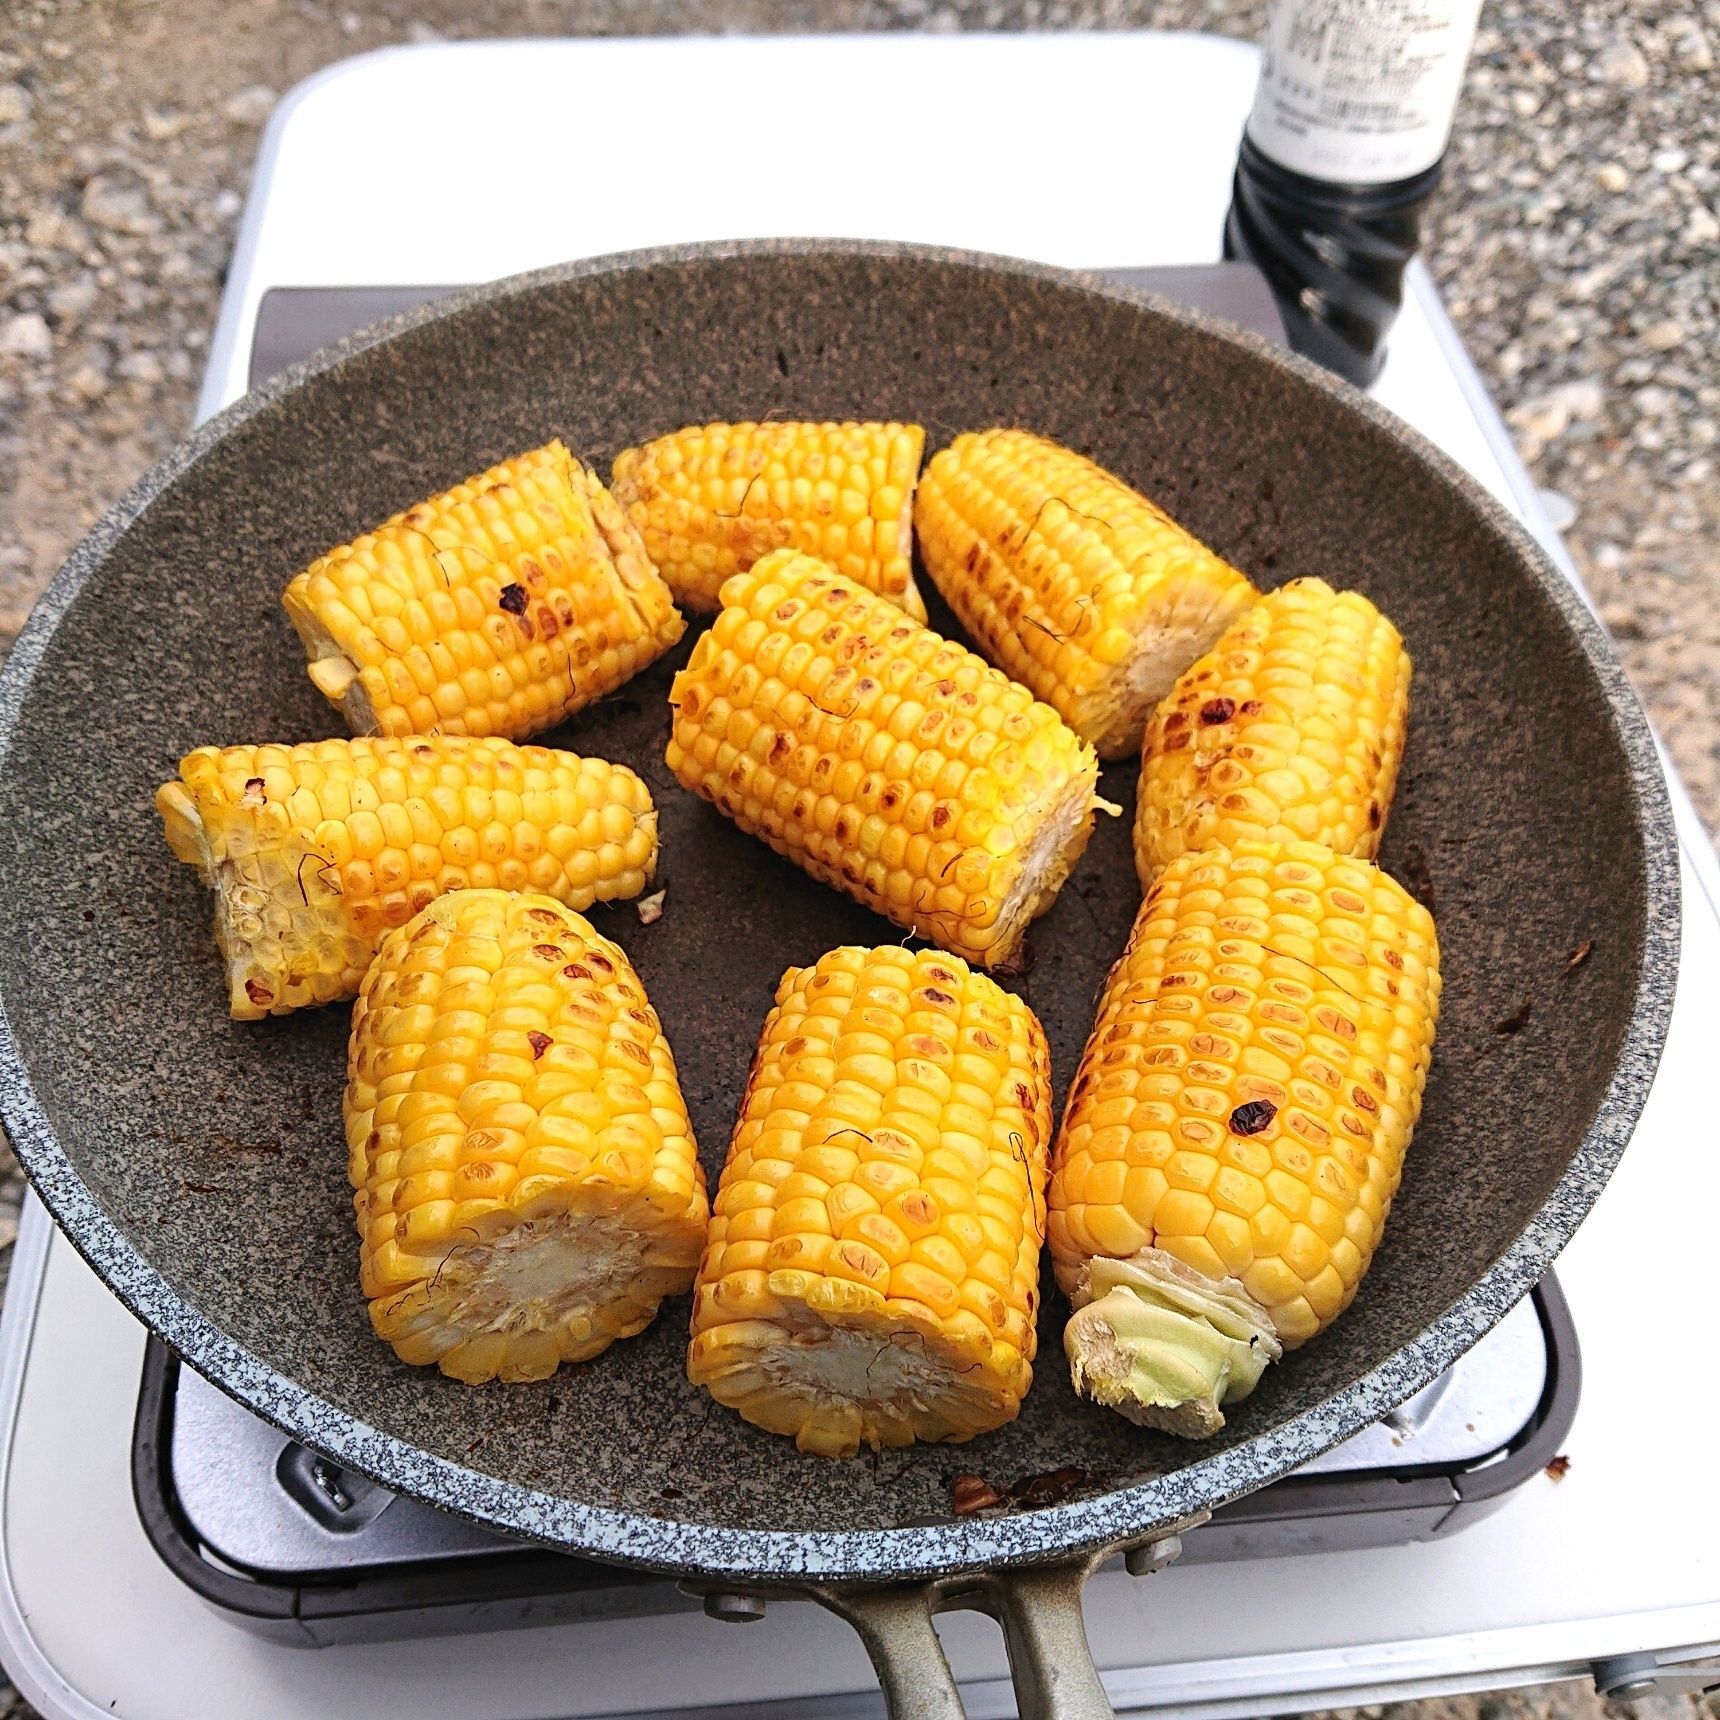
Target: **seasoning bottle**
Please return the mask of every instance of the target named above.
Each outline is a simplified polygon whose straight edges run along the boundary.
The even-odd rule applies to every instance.
[[[1403,272],[1417,250],[1422,213],[1437,183],[1482,0],[1273,0],[1257,92],[1242,142],[1225,231],[1225,256],[1249,260],[1263,271],[1277,298],[1292,346],[1359,385],[1371,383],[1384,361],[1386,335],[1401,305]]]

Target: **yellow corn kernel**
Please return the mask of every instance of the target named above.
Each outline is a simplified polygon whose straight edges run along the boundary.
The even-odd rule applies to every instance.
[[[1441,987],[1434,922],[1398,883],[1369,863],[1308,842],[1247,841],[1178,856],[1162,871],[1141,908],[1125,953],[1109,979],[1055,1146],[1049,1226],[1055,1272],[1080,1309],[1065,1335],[1079,1387],[1152,1425],[1202,1435],[1223,1424],[1218,1405],[1245,1395],[1269,1357],[1317,1335],[1350,1303],[1377,1248],[1417,1117],[1432,1052]]]
[[[1246,840],[1311,841],[1370,860],[1378,854],[1401,761],[1407,720],[1411,662],[1396,628],[1360,593],[1335,591],[1319,578],[1291,581],[1242,613],[1208,654],[1191,666],[1150,717],[1145,737],[1134,833],[1136,864],[1144,887],[1178,853]]]
[[[1091,834],[1098,761],[1050,709],[978,658],[811,558],[782,550],[724,586],[724,608],[674,682],[668,762],[680,782],[825,883],[980,966],[994,967],[1016,956],[1030,920],[1049,907]]]
[[[773,550],[791,548],[824,559],[843,577],[881,595],[919,621],[927,616],[912,573],[912,504],[924,443],[924,430],[910,423],[767,422],[691,426],[618,455],[612,470],[612,489],[679,602],[696,611],[715,611],[723,582]]]
[[[844,946],[784,976],[764,1027],[717,1197],[696,1287],[688,1376],[756,1426],[794,1436],[801,1450],[834,1457],[922,1440],[961,1441],[1013,1420],[1031,1380],[1047,1142],[1051,1128],[1049,1055],[1042,1028],[1027,1006],[950,955]]]
[[[226,963],[231,1014],[252,1020],[354,995],[382,937],[442,894],[473,886],[539,890],[574,908],[638,896],[653,876],[657,855],[657,814],[643,781],[622,765],[492,738],[338,739],[302,744],[198,748],[182,761],[178,779],[159,788],[155,800],[170,847],[212,888],[215,938]]]
[[[405,1359],[468,1382],[539,1379],[644,1329],[664,1297],[687,1290],[704,1241],[708,1210],[702,1172],[668,1043],[627,956],[573,911],[545,895],[464,889],[441,898],[384,940],[354,1008],[344,1113],[361,1253],[361,1282],[375,1330]],[[399,1168],[414,1153],[448,1168],[400,1177]]]
[[[622,684],[679,640],[685,623],[614,497],[554,440],[452,488],[319,558],[287,585],[282,602],[307,651],[309,677],[358,733],[398,736],[433,733],[524,738],[548,728]]]
[[[999,429],[961,435],[929,462],[915,503],[915,524],[926,571],[986,656],[1060,712],[1069,726],[1108,760],[1138,751],[1146,716],[1179,675],[1256,595],[1246,576],[1216,556],[1154,504],[1086,458],[1028,431]]]

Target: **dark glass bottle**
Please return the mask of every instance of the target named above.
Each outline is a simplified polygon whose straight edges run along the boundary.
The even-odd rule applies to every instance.
[[[1440,177],[1441,163],[1405,180],[1382,186],[1333,184],[1281,168],[1245,136],[1242,142],[1224,234],[1224,256],[1254,262],[1273,289],[1292,347],[1362,387],[1373,381],[1384,362],[1386,336],[1401,307],[1403,274],[1418,248],[1422,213]]]
[[[1437,183],[1480,0],[1274,0],[1255,103],[1242,141],[1224,237],[1225,256],[1254,262],[1274,289],[1292,346],[1361,386],[1373,381],[1384,362],[1386,337],[1401,304],[1404,271],[1418,247],[1422,214]]]

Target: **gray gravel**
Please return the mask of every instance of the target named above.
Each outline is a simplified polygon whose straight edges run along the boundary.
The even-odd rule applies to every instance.
[[[873,0],[502,0],[481,9],[464,0],[329,5],[320,0],[12,0],[0,9],[0,654],[69,546],[187,424],[259,130],[282,91],[327,62],[386,43],[471,35],[900,28],[1175,27],[1257,36],[1263,0]],[[1427,252],[1450,309],[1554,508],[1569,520],[1568,542],[1712,834],[1720,837],[1720,456],[1720,375],[1714,336],[1720,277],[1720,103],[1714,99],[1720,0],[1488,0]],[[1578,1685],[1358,1711],[1369,1720],[1585,1720],[1613,1707]],[[0,1284],[21,1179],[0,1142]],[[1638,1707],[1642,1720],[1686,1720],[1694,1705],[1681,1697]],[[31,1711],[0,1687],[0,1720]]]

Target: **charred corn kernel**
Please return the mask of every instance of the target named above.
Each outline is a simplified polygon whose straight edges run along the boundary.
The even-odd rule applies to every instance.
[[[644,783],[624,766],[493,738],[423,737],[196,749],[181,762],[179,778],[159,788],[156,799],[168,842],[214,891],[214,932],[226,964],[231,1014],[248,1020],[353,996],[382,937],[444,893],[473,886],[535,889],[575,908],[639,895],[653,875],[657,852],[657,815]]]
[[[464,1382],[542,1379],[564,1362],[582,1362],[649,1323],[663,1298],[688,1289],[704,1239],[709,1212],[694,1139],[666,1037],[625,954],[573,911],[548,896],[481,888],[446,895],[385,938],[354,1008],[344,1112],[361,1256],[361,1282],[375,1331],[408,1363],[429,1364]]]
[[[846,578],[885,597],[919,621],[927,616],[912,573],[912,501],[925,439],[921,426],[901,423],[766,422],[691,426],[620,454],[612,469],[612,489],[679,602],[697,611],[714,611],[723,582],[773,550],[788,548],[819,556]]]
[[[924,562],[934,583],[987,656],[1056,710],[1105,759],[1137,751],[1147,714],[1189,664],[1207,649],[1255,594],[1248,580],[1145,498],[1091,461],[1046,439],[1022,430],[1000,429],[962,435],[929,462],[915,502],[915,523]]]
[[[309,677],[358,733],[398,736],[436,732],[520,739],[544,730],[622,684],[677,641],[685,625],[614,497],[556,440],[461,483],[319,559],[287,585],[282,602],[307,651]]]
[[[1198,1437],[1223,1426],[1220,1405],[1244,1397],[1276,1352],[1316,1336],[1351,1302],[1379,1242],[1418,1112],[1432,1051],[1441,985],[1433,920],[1400,885],[1369,863],[1308,842],[1249,841],[1181,855],[1164,869],[1144,902],[1123,958],[1113,971],[1067,1102],[1050,1191],[1049,1238],[1058,1279],[1078,1306],[1064,1337],[1077,1388],[1146,1424]]]
[[[1151,715],[1145,736],[1134,836],[1136,863],[1144,887],[1178,853],[1248,839],[1314,841],[1370,860],[1379,852],[1404,745],[1412,664],[1396,628],[1364,597],[1312,578],[1295,581],[1267,595],[1237,618],[1209,653],[1191,666]]]
[[[952,956],[846,946],[784,976],[762,1033],[716,1200],[695,1294],[688,1375],[755,1426],[794,1436],[801,1450],[834,1457],[921,1440],[961,1441],[1012,1420],[1030,1383],[1050,1108],[1049,1054],[1041,1026],[1026,1005]]]
[[[1095,756],[1047,707],[979,659],[810,557],[777,551],[723,587],[724,608],[674,682],[668,763],[682,783],[822,881],[982,967],[1006,963],[1017,953],[1030,919],[1048,908],[1091,834],[1097,767]]]

